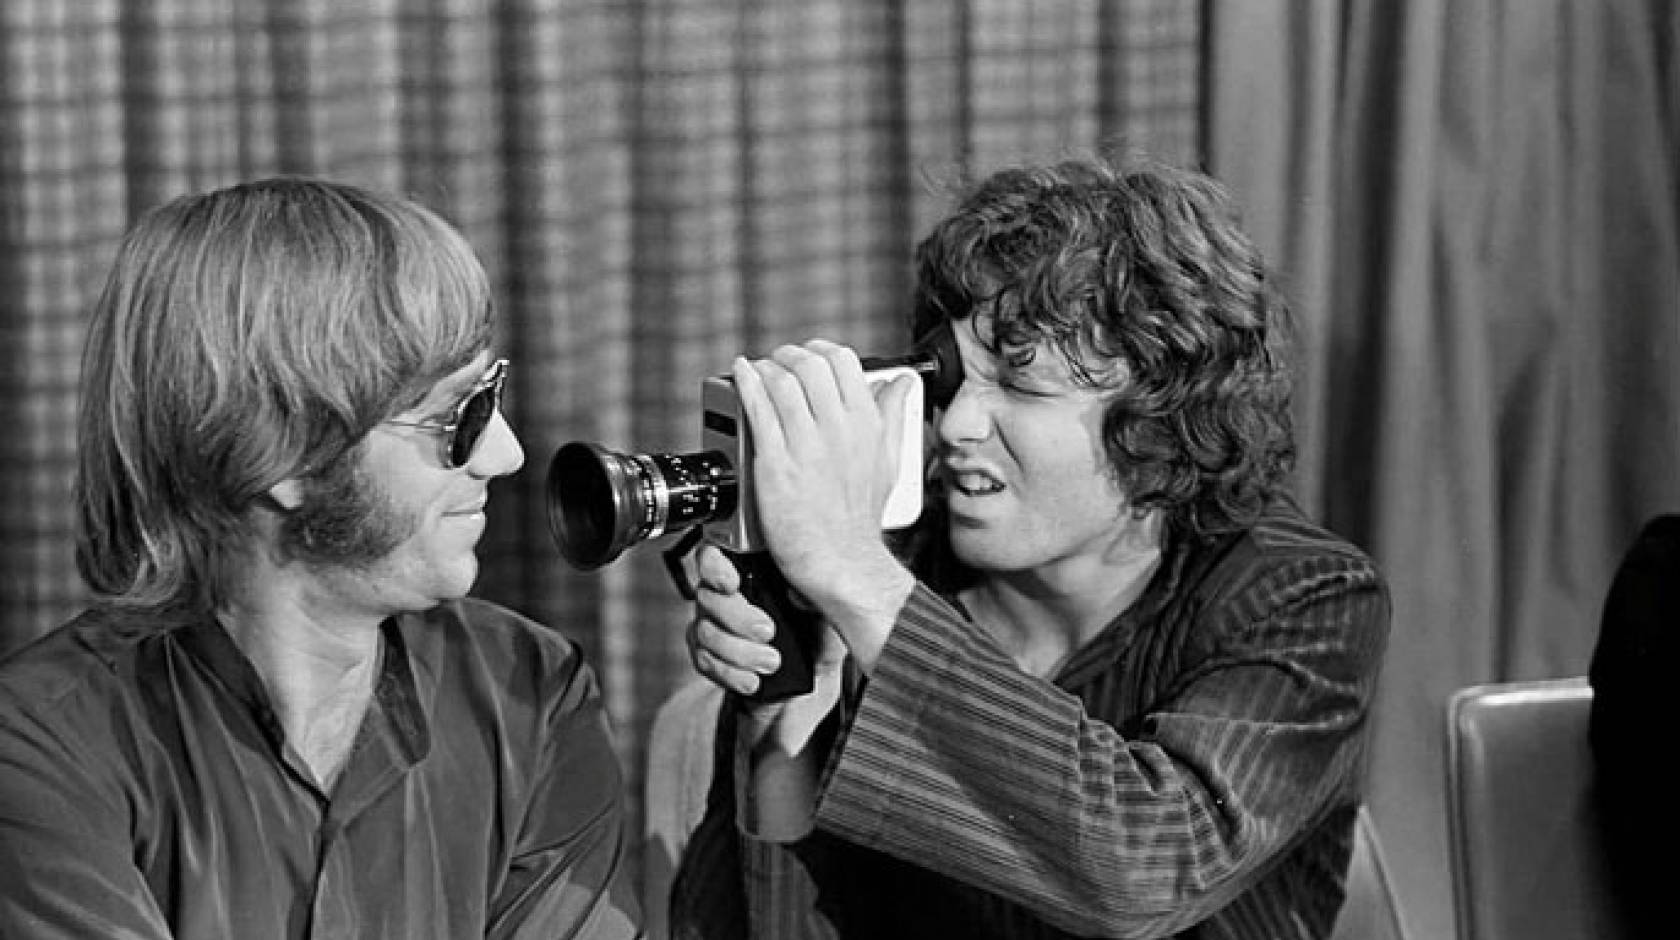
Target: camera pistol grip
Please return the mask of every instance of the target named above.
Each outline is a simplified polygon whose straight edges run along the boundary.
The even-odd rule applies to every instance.
[[[773,673],[761,676],[758,691],[744,698],[753,703],[770,703],[810,692],[814,686],[813,662],[823,629],[823,615],[796,602],[791,588],[768,551],[729,553],[741,577],[741,594],[771,616],[775,629],[771,643],[780,655],[780,667]]]

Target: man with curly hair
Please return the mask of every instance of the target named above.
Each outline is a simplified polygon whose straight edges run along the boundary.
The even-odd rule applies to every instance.
[[[929,508],[905,545],[890,546],[879,531],[909,379],[871,390],[852,350],[817,339],[732,369],[753,442],[758,519],[781,573],[828,622],[812,693],[765,705],[746,698],[777,664],[768,616],[744,599],[728,556],[710,547],[698,555],[699,602],[688,637],[695,669],[731,695],[722,712],[708,810],[689,843],[671,900],[675,935],[685,937],[1066,937],[1318,938],[1328,935],[1342,901],[1390,607],[1385,582],[1364,552],[1306,519],[1285,491],[1292,458],[1288,312],[1221,186],[1204,175],[1146,161],[1086,160],[1000,171],[981,181],[919,245],[913,333],[952,328],[966,376],[952,398],[933,412]]]

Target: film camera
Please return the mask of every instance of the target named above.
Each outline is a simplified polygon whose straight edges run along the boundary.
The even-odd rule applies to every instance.
[[[593,570],[611,562],[628,548],[663,535],[685,532],[684,539],[666,554],[666,563],[684,596],[693,597],[681,559],[703,535],[729,553],[742,577],[742,591],[778,623],[774,645],[782,656],[782,668],[762,679],[754,700],[772,701],[809,691],[812,681],[810,659],[821,628],[820,618],[799,603],[766,551],[752,488],[752,446],[731,377],[714,375],[702,380],[702,448],[692,453],[619,453],[594,443],[575,441],[561,446],[551,459],[547,479],[549,525],[563,558],[576,569]],[[914,522],[922,510],[922,432],[924,403],[947,405],[962,380],[962,367],[948,323],[931,332],[906,356],[861,360],[872,385],[909,373],[921,376],[920,393],[907,396],[898,477],[883,513],[882,529],[902,528]]]

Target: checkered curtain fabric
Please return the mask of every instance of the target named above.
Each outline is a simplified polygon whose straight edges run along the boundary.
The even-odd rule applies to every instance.
[[[78,362],[84,323],[120,233],[136,213],[184,192],[277,173],[323,174],[409,194],[452,217],[478,249],[499,291],[505,348],[515,364],[506,408],[528,451],[526,471],[497,485],[478,593],[539,618],[584,643],[602,676],[636,794],[643,738],[655,706],[687,671],[680,635],[686,614],[652,550],[637,551],[594,574],[565,570],[548,534],[543,480],[550,454],[567,439],[592,439],[618,450],[686,450],[698,445],[699,381],[741,353],[821,334],[881,353],[899,348],[910,247],[943,206],[927,182],[964,163],[977,168],[1123,139],[1175,158],[1195,159],[1199,144],[1200,5],[1169,0],[822,2],[483,0],[7,0],[0,8],[0,402],[0,651],[65,621],[85,600],[71,560],[71,494]]]

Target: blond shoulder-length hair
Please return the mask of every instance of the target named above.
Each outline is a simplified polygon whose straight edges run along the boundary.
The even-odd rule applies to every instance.
[[[438,215],[410,201],[333,181],[277,177],[181,198],[144,214],[124,237],[91,321],[83,360],[77,482],[77,565],[99,600],[128,607],[212,609],[217,602],[227,547],[244,535],[244,519],[253,504],[283,479],[306,476],[347,453],[379,422],[418,403],[437,380],[467,364],[489,346],[493,327],[492,297],[483,268],[461,235]]]

